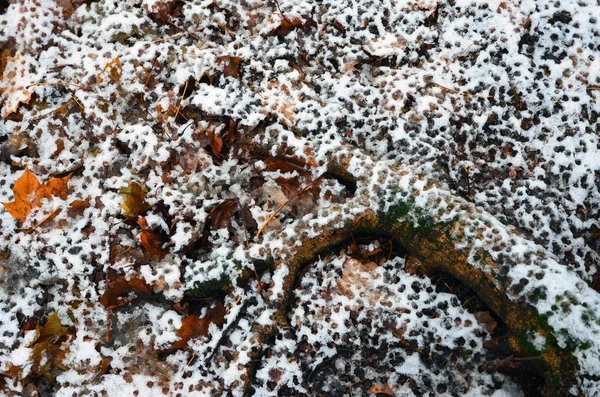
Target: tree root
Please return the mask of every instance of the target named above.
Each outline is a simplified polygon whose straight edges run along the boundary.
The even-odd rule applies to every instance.
[[[288,246],[267,255],[272,264],[273,281],[267,295],[265,311],[271,320],[269,324],[255,322],[250,334],[255,340],[252,358],[259,359],[262,354],[262,346],[277,335],[278,330],[288,326],[287,312],[294,286],[303,267],[316,259],[319,254],[350,239],[352,235],[361,234],[391,237],[411,255],[419,259],[428,272],[449,274],[472,289],[508,327],[511,347],[520,357],[537,357],[532,363],[544,380],[543,396],[586,394],[581,385],[584,379],[593,383],[599,381],[595,362],[600,356],[600,295],[566,267],[557,263],[553,255],[512,227],[504,225],[492,216],[423,175],[417,175],[408,168],[388,162],[374,160],[358,149],[340,146],[327,166],[327,172],[346,184],[356,186],[355,196],[342,205],[327,209],[340,214],[338,218],[324,225],[311,221],[296,220],[296,230],[311,230],[316,237],[311,237],[305,232],[294,245],[288,235],[270,232],[263,238],[288,240]],[[250,366],[245,381],[245,395],[251,395],[254,366]],[[252,150],[272,154],[274,149],[264,144],[254,146]],[[544,345],[534,343],[535,338],[545,340]]]

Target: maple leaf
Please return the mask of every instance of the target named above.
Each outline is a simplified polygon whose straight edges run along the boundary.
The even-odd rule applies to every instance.
[[[125,212],[125,215],[130,218],[136,218],[141,213],[151,208],[149,204],[145,202],[145,199],[148,191],[146,187],[137,182],[129,182],[127,188],[122,188],[120,191],[124,201],[121,207]]]
[[[62,199],[66,199],[68,195],[68,182],[72,174],[70,174],[62,178],[58,178],[52,177],[47,183],[42,185],[34,174],[27,167],[20,178],[16,180],[13,188],[14,198],[14,202],[2,203],[10,214],[15,218],[21,222],[25,222],[26,218],[33,208],[37,208],[41,205],[41,201],[46,198],[59,197]]]
[[[51,382],[53,382],[59,372],[58,370],[68,370],[62,363],[66,355],[69,351],[69,345],[67,342],[70,337],[74,333],[74,329],[62,325],[57,311],[50,316],[46,316],[46,323],[42,326],[38,324],[35,328],[35,337],[28,347],[31,349],[30,363],[31,367],[26,376],[21,379],[24,384],[35,378],[42,377]],[[23,367],[11,365],[5,375],[14,378],[21,378],[23,374]]]
[[[224,322],[224,317],[226,313],[224,305],[219,301],[213,308],[209,309],[204,317],[200,318],[195,315],[191,315],[184,320],[180,328],[176,331],[181,339],[173,343],[172,348],[175,349],[182,349],[187,347],[187,344],[190,339],[202,336],[208,336],[209,326],[212,323],[220,327]]]

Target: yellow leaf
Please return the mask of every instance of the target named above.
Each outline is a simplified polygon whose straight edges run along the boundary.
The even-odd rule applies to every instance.
[[[121,207],[125,212],[125,215],[130,218],[136,218],[141,213],[151,208],[150,205],[145,202],[146,195],[148,191],[142,184],[135,182],[129,182],[128,187],[120,189],[120,193],[122,196],[124,201]]]

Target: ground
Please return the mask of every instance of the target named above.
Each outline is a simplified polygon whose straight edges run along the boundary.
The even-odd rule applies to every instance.
[[[600,104],[600,5],[594,1],[447,1],[425,0],[136,1],[23,0],[0,2],[0,241],[0,392],[6,395],[325,395],[470,396],[597,395],[600,388],[600,215]]]

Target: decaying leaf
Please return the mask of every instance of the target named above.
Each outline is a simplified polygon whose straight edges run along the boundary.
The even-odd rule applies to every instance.
[[[31,355],[29,361],[30,367],[26,374],[22,367],[11,365],[5,375],[14,378],[20,378],[23,384],[28,383],[31,379],[42,377],[51,382],[52,382],[61,371],[68,369],[62,363],[69,350],[68,340],[75,331],[71,328],[62,325],[58,312],[50,316],[46,316],[46,323],[42,326],[38,324],[35,328],[35,336],[28,347],[31,349]]]
[[[3,99],[3,105],[1,111],[2,117],[6,118],[12,113],[16,112],[21,103],[25,104],[29,103],[34,92],[29,86],[30,81],[27,80],[26,76],[28,72],[29,65],[21,55],[17,54],[12,58],[9,50],[5,49],[0,54],[0,99]]]
[[[27,167],[20,178],[16,180],[13,188],[14,196],[14,202],[2,203],[10,214],[15,218],[21,222],[25,222],[26,218],[33,208],[37,208],[41,205],[41,201],[46,198],[59,197],[62,199],[66,199],[68,195],[68,182],[71,175],[68,175],[62,178],[58,178],[52,177],[47,183],[42,185],[34,174]]]
[[[239,68],[239,64],[244,58],[233,56],[234,57],[228,56],[221,56],[217,58],[217,63],[224,63],[223,74],[227,77],[233,77],[240,80]]]
[[[183,349],[187,347],[187,344],[190,339],[202,336],[208,336],[209,324],[213,323],[218,326],[221,326],[224,322],[224,317],[226,313],[224,305],[219,301],[213,308],[209,309],[204,317],[200,318],[196,315],[192,315],[186,318],[177,332],[181,339],[176,342],[172,345],[172,349]]]
[[[143,299],[148,299],[152,297],[152,288],[143,281],[145,280],[132,276],[128,280],[125,275],[117,275],[114,279],[110,280],[103,295],[101,296],[100,301],[107,309],[111,309],[117,307],[127,304],[136,298]]]
[[[151,258],[160,260],[166,255],[166,251],[162,249],[162,242],[159,234],[153,231],[149,226],[145,218],[146,217],[140,217],[137,222],[142,229],[140,236],[141,243],[145,253]]]
[[[91,205],[88,201],[84,200],[75,200],[70,203],[69,214],[70,216],[74,217],[78,215],[82,215],[84,213],[85,209],[89,208]]]
[[[374,385],[370,388],[370,392],[376,394],[383,394],[387,395],[394,396],[395,394],[394,390],[387,384],[377,384],[375,385]]]
[[[151,208],[149,204],[145,202],[145,199],[148,191],[146,187],[137,182],[129,182],[128,187],[120,189],[120,193],[124,201],[121,207],[124,211],[126,216],[130,218],[136,218],[141,213]]]
[[[490,334],[494,334],[493,333],[498,324],[497,323],[495,319],[491,316],[489,311],[479,311],[474,314],[475,317],[480,325],[485,326],[487,330]]]

